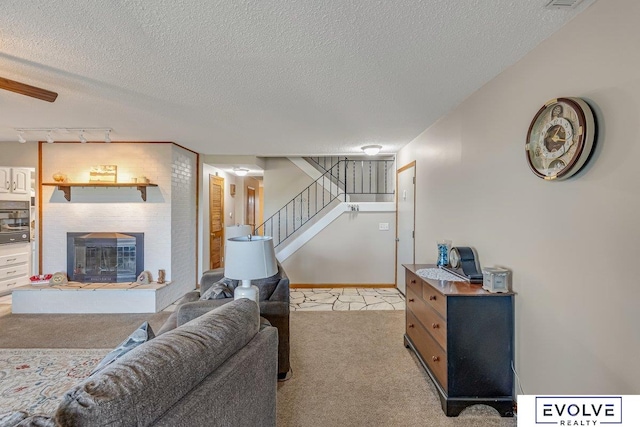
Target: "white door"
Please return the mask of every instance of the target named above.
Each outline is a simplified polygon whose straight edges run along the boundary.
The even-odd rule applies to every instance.
[[[402,264],[415,264],[415,161],[397,170],[397,179],[396,179],[398,190],[396,194],[397,212],[397,221],[396,228],[397,232],[396,257],[396,287],[405,295],[405,270]]]

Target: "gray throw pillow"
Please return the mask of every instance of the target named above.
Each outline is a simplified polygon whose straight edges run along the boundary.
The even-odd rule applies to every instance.
[[[226,278],[222,278],[217,282],[212,285],[208,290],[201,295],[200,300],[205,300],[222,299],[234,297],[233,296],[234,291],[238,284],[238,281],[236,280]]]
[[[269,299],[275,290],[281,278],[280,267],[275,275],[265,278],[252,280],[250,284],[257,286],[259,290],[259,301],[264,301]]]
[[[106,355],[104,359],[98,364],[90,374],[92,376],[100,372],[109,365],[136,347],[154,338],[156,336],[148,322],[144,322],[141,326],[134,331],[128,338],[118,345],[118,347]]]

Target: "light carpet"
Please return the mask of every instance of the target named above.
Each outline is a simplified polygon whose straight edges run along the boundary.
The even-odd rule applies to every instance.
[[[468,408],[458,417],[447,418],[443,412],[435,388],[413,353],[404,347],[403,336],[405,325],[405,313],[397,311],[360,311],[334,312],[291,312],[291,360],[293,375],[290,381],[278,383],[278,426],[402,426],[508,427],[517,425],[515,418],[501,418],[493,408],[481,405]]]
[[[81,380],[89,376],[91,371],[110,350],[106,349],[0,349],[0,413],[16,410],[24,410],[31,414],[40,413],[50,414],[55,410],[62,395]]]

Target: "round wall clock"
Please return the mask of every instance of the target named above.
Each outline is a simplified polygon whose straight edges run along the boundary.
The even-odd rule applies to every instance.
[[[549,101],[539,110],[533,119],[528,131],[525,149],[528,163],[534,174],[546,180],[562,180],[568,178],[578,172],[587,161],[594,146],[595,124],[593,113],[588,104],[579,98],[558,98]]]

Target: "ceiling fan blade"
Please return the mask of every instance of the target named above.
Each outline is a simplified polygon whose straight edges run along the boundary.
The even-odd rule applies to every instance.
[[[4,89],[9,91],[43,100],[49,102],[54,102],[58,95],[57,93],[15,81],[0,77],[0,89]]]

